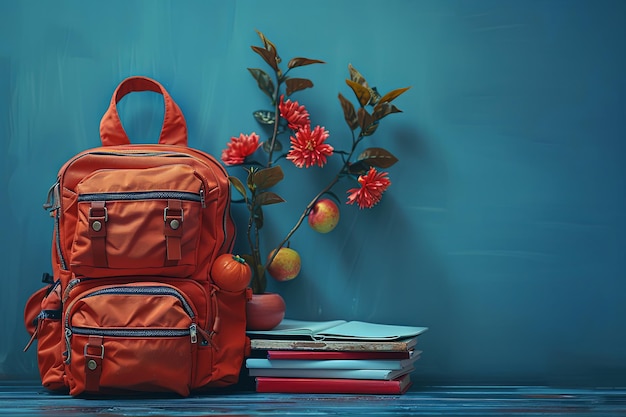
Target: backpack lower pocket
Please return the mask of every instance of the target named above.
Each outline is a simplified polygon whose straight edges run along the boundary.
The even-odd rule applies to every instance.
[[[188,396],[193,378],[198,337],[196,319],[196,309],[186,295],[176,288],[167,284],[151,282],[100,286],[80,293],[68,306],[63,323],[68,354],[66,364],[71,394],[129,391],[175,392],[183,396]]]

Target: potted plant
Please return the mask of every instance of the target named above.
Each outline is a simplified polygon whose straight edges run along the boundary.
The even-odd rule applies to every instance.
[[[353,66],[349,65],[349,78],[345,81],[356,97],[356,106],[341,94],[338,95],[340,107],[351,134],[351,139],[345,150],[338,150],[326,141],[331,135],[323,126],[312,124],[307,108],[291,98],[293,94],[314,86],[310,79],[293,77],[291,73],[300,67],[325,63],[321,60],[299,57],[293,58],[284,65],[274,44],[267,39],[263,33],[257,31],[263,45],[251,47],[271,69],[270,74],[261,68],[247,68],[261,91],[269,98],[271,109],[254,111],[253,116],[261,126],[269,131],[269,138],[263,142],[257,133],[243,134],[231,138],[220,157],[226,166],[242,166],[246,177],[242,179],[232,174],[229,178],[240,197],[233,201],[245,204],[249,214],[245,228],[249,253],[241,255],[252,268],[251,286],[254,294],[265,294],[268,274],[278,281],[294,279],[300,269],[300,254],[289,246],[290,239],[307,218],[312,228],[321,233],[329,233],[339,221],[339,207],[341,200],[332,190],[343,179],[356,180],[357,186],[347,190],[346,205],[356,204],[360,209],[375,207],[391,183],[387,172],[383,172],[399,160],[387,150],[379,147],[362,147],[365,140],[376,132],[382,119],[391,114],[401,112],[392,102],[410,87],[395,89],[384,95],[379,94]],[[289,232],[280,241],[270,245],[270,250],[263,251],[261,233],[264,225],[265,207],[286,201],[271,189],[286,178],[279,163],[292,163],[299,168],[324,168],[329,157],[341,157],[342,165],[326,186],[314,194]],[[281,135],[289,135],[288,147],[278,139]],[[303,187],[302,183],[294,185],[299,189]]]

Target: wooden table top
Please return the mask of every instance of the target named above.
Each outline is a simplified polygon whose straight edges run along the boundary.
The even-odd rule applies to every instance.
[[[111,417],[122,416],[218,416],[298,415],[385,416],[393,415],[450,416],[561,416],[610,417],[626,416],[626,389],[574,389],[518,386],[502,387],[412,387],[405,395],[279,394],[264,394],[236,389],[227,389],[185,398],[157,396],[133,396],[125,398],[107,398],[87,399],[49,393],[39,385],[38,381],[0,381],[0,416],[87,416],[94,415]]]

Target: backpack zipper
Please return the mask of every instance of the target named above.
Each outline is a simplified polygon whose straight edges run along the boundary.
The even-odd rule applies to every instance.
[[[43,205],[43,209],[50,212],[50,214],[54,219],[54,244],[58,256],[61,269],[67,270],[67,264],[61,250],[60,233],[59,229],[60,215],[60,197],[59,192],[60,180],[57,180],[50,188],[48,191],[46,200]]]
[[[197,332],[196,325],[192,324],[189,328],[183,329],[110,329],[102,328],[98,329],[81,327],[73,327],[71,331],[73,335],[95,335],[117,337],[178,337],[190,335],[193,344],[197,342]]]
[[[95,193],[79,194],[77,202],[102,201],[120,201],[149,200],[157,200],[174,199],[198,202],[202,203],[204,209],[204,192],[202,188],[198,193],[179,191],[147,191],[125,192],[117,192]]]
[[[118,286],[105,288],[94,291],[80,298],[80,299],[84,299],[102,295],[159,295],[172,296],[176,298],[180,301],[189,317],[193,319],[195,318],[194,311],[185,298],[175,289],[164,286],[157,286],[152,285],[148,286]]]
[[[183,191],[157,191],[123,192],[91,193],[78,195],[77,202],[102,201],[131,201],[151,199],[158,200],[175,199],[196,202],[200,203],[202,208],[206,208],[206,196],[204,182],[198,193]],[[45,204],[43,205],[46,210],[54,211],[54,242],[61,269],[67,270],[67,263],[62,252],[59,226],[60,222],[60,208],[58,194],[58,181],[50,190]]]

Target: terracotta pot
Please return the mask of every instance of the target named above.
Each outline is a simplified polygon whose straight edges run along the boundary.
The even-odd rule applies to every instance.
[[[262,294],[254,294],[246,306],[247,326],[247,330],[270,330],[275,327],[281,322],[285,315],[286,306],[283,298],[278,293],[266,293]]]

